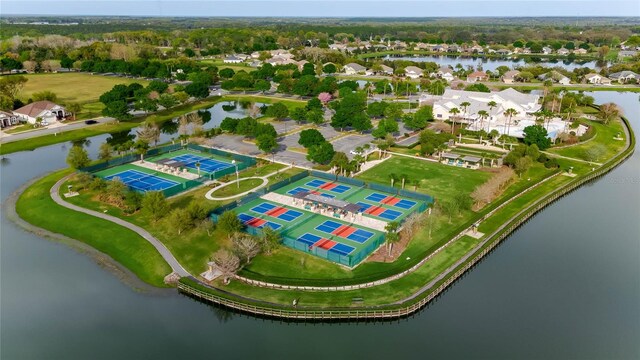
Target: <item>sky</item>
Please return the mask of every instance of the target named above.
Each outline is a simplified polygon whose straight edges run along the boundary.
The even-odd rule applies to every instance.
[[[116,0],[112,1],[98,0],[1,0],[0,5],[0,16],[9,14],[30,15],[117,15],[140,16],[202,16],[207,17],[228,16],[289,17],[488,17],[605,16],[640,16],[640,0],[456,0],[417,0],[413,1],[397,0],[376,1],[366,0],[327,0],[323,1],[313,0],[284,1],[276,0],[232,1],[202,0]]]

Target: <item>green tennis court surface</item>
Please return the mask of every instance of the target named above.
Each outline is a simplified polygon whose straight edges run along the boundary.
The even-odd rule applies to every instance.
[[[130,164],[126,164],[116,166],[100,171],[93,173],[93,175],[100,177],[106,180],[112,180],[117,177],[126,185],[130,188],[141,192],[152,191],[162,191],[168,196],[181,192],[189,188],[199,185],[199,183],[176,176],[155,171],[151,169]]]
[[[298,193],[305,191],[314,194],[346,201],[360,205],[364,216],[370,217],[384,221],[396,221],[400,222],[413,213],[419,211],[420,206],[423,202],[376,190],[365,187],[360,187],[329,180],[317,178],[310,176],[276,190],[276,193],[289,196],[293,196]]]
[[[387,222],[396,221],[400,222],[412,214],[424,211],[428,204],[424,201],[401,196],[370,188],[365,184],[361,186],[353,185],[311,176],[308,176],[271,191],[276,197],[265,194],[268,199],[258,197],[233,209],[251,234],[259,234],[259,230],[267,227],[281,233],[284,245],[349,267],[354,267],[364,260],[384,242],[384,233],[382,229]],[[332,208],[331,203],[345,202],[353,215],[346,215],[344,208]],[[363,221],[362,216],[376,219],[378,223],[372,223],[371,220]],[[305,198],[307,194],[320,195],[312,200]],[[303,197],[308,200],[293,200],[296,196]],[[325,209],[321,214],[319,208]],[[286,198],[277,197],[283,194]]]
[[[176,164],[192,173],[202,175],[210,175],[213,179],[235,171],[232,157],[226,157],[209,153],[201,152],[191,149],[183,149],[175,151],[166,153],[145,159],[147,161],[159,164],[172,164]]]

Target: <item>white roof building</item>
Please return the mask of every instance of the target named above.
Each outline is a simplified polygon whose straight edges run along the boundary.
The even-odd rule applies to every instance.
[[[447,89],[441,97],[434,102],[433,109],[434,118],[440,120],[448,120],[452,118],[451,110],[456,107],[459,111],[455,121],[474,125],[478,127],[478,123],[482,122],[483,124],[481,128],[486,129],[492,127],[503,133],[503,126],[508,118],[505,114],[506,110],[511,108],[517,111],[517,115],[511,117],[511,122],[531,121],[535,123],[535,118],[533,114],[537,112],[541,109],[541,104],[539,104],[540,95],[527,94],[521,93],[511,88],[502,91],[489,93]],[[490,115],[486,119],[482,119],[478,114],[482,109]],[[515,136],[521,135],[521,129],[519,135],[515,129],[510,131],[510,135]],[[496,106],[492,108],[488,107],[491,101],[495,102]],[[470,104],[465,108],[461,104],[466,102]],[[423,98],[427,99],[428,95]]]

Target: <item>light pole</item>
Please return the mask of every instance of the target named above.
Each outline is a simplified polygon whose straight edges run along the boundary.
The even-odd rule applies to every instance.
[[[237,180],[236,181],[238,190],[239,188],[239,175],[237,162],[234,160],[232,160],[232,163],[235,167],[236,176]]]

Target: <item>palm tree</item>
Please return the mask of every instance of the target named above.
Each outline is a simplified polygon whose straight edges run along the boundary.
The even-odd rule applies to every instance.
[[[198,160],[195,164],[195,165],[197,169],[198,176],[200,176],[200,165],[201,165],[199,161]]]
[[[391,256],[391,252],[392,250],[393,244],[399,240],[399,236],[397,232],[397,228],[398,229],[400,224],[395,221],[394,221],[387,223],[385,227],[386,232],[387,230],[386,237],[388,249],[388,255]]]
[[[466,118],[466,115],[468,107],[471,105],[469,102],[465,101],[466,102],[462,102],[460,105],[463,109],[463,115],[462,117],[463,119]]]
[[[506,130],[505,134],[508,135],[509,135],[509,133],[512,117],[517,115],[519,114],[515,109],[511,108],[509,108],[503,113],[508,117],[508,121],[505,124],[505,130]]]
[[[489,108],[489,116],[491,112],[492,112],[493,108],[497,107],[497,103],[495,101],[491,101],[487,103],[487,105]],[[489,122],[488,125],[487,132],[489,132]]]
[[[414,191],[417,191],[418,186],[421,184],[421,180],[417,179],[413,179],[411,182],[414,187]]]
[[[478,115],[480,118],[481,123],[480,126],[481,130],[483,128],[484,120],[485,120],[489,117],[489,113],[485,110],[480,110],[479,112],[478,110]],[[482,140],[482,138],[480,138],[480,143]]]
[[[454,133],[455,123],[455,119],[460,112],[461,111],[457,108],[455,107],[449,110],[450,114],[454,115],[450,117],[453,123],[451,131],[452,135]]]
[[[393,187],[395,182],[398,178],[398,176],[394,173],[390,173],[388,176],[391,182],[391,187]]]

